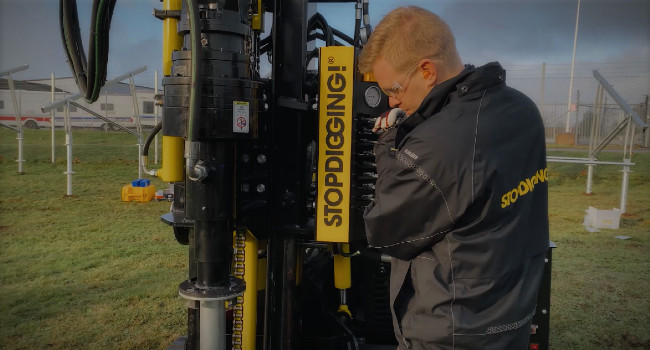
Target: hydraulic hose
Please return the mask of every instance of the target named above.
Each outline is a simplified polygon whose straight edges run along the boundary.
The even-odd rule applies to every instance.
[[[357,2],[355,8],[355,19],[354,38],[354,42],[353,46],[356,46],[360,45],[360,28],[362,16],[362,0],[357,0]]]
[[[196,125],[198,121],[198,114],[200,111],[200,100],[198,96],[200,92],[201,80],[201,68],[202,48],[200,40],[200,28],[198,2],[197,0],[187,0],[189,22],[190,26],[191,56],[191,64],[190,99],[189,104],[187,134],[186,155],[186,168],[187,176],[190,180],[197,181],[201,179],[206,174],[201,174],[197,171],[196,166],[198,159],[198,128]]]
[[[155,137],[162,128],[162,121],[161,121],[153,128],[151,134],[150,134],[145,142],[144,147],[142,153],[143,156],[148,156],[148,150],[150,146],[151,143]]]
[[[369,0],[363,0],[363,22],[365,27],[370,27],[369,10]]]
[[[109,42],[109,31],[116,0],[93,0],[92,11],[88,60],[86,58],[80,33],[76,0],[59,0],[59,16],[61,35],[67,60],[70,66],[76,82],[86,101],[93,103],[98,99],[100,91],[106,80],[106,76]]]
[[[197,115],[200,110],[200,100],[198,96],[201,84],[201,64],[202,52],[200,38],[200,28],[198,2],[197,0],[187,0],[190,29],[191,51],[191,71],[190,92],[189,111],[187,135],[190,142],[194,142],[198,140],[198,132],[196,127]]]
[[[149,148],[156,135],[159,133],[162,128],[162,121],[155,126],[145,142],[142,150],[141,159],[141,165],[144,172],[152,176],[156,175],[157,170],[150,170],[147,168],[148,160],[148,154]]]
[[[325,41],[327,46],[332,46],[334,43],[333,33],[331,28],[324,17],[319,13],[315,13],[308,21],[308,34],[313,30],[317,29],[321,29],[325,37],[324,41]]]

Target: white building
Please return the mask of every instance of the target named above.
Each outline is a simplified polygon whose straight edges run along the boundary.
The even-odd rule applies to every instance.
[[[75,102],[123,126],[134,128],[138,116],[142,126],[149,128],[155,125],[154,89],[135,85],[137,108],[134,108],[134,100],[131,94],[130,84],[118,83],[102,89],[99,99],[91,105],[81,98]],[[51,103],[51,79],[36,79],[38,80],[20,81],[14,80],[15,96],[20,109],[21,121],[25,128],[51,127],[51,113],[42,113],[40,108]],[[16,113],[7,79],[0,79],[0,122],[12,126],[16,126]],[[70,119],[72,127],[112,129],[111,124],[71,105],[70,110]],[[78,93],[79,91],[73,78],[55,78],[55,101]],[[64,125],[64,107],[59,107],[55,113],[55,127],[60,127]]]

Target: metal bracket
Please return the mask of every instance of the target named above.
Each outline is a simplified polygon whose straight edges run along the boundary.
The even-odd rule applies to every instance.
[[[181,10],[164,10],[154,9],[153,14],[153,16],[161,20],[163,20],[169,18],[180,19],[181,14]]]

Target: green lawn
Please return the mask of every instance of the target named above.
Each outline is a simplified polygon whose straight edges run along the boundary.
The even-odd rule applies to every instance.
[[[175,241],[171,229],[160,222],[159,216],[169,211],[169,202],[121,203],[120,188],[138,176],[136,139],[130,135],[87,130],[74,130],[73,197],[66,197],[66,168],[63,132],[57,131],[56,164],[50,164],[50,135],[48,130],[26,130],[24,175],[17,174],[15,133],[3,128],[0,132],[0,320],[0,349],[164,349],[177,337],[185,333],[185,308],[183,300],[177,294],[177,286],[186,276],[186,248]],[[632,160],[637,163],[631,177],[627,214],[621,218],[621,229],[588,233],[581,224],[588,205],[604,210],[619,206],[621,182],[620,168],[597,168],[592,196],[585,195],[584,165],[549,164],[551,239],[558,245],[553,254],[551,321],[551,349],[650,349],[650,228],[650,154],[639,153]],[[620,160],[620,153],[602,156]],[[167,187],[161,181],[153,180],[157,188]],[[553,150],[553,155],[572,155],[566,152]],[[614,239],[619,235],[630,236],[628,240]]]

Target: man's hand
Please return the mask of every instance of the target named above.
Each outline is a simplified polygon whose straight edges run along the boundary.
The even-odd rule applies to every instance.
[[[404,111],[399,108],[394,108],[382,114],[376,118],[374,126],[372,130],[373,132],[377,132],[384,131],[391,128],[395,125],[397,119],[405,115]]]

